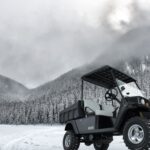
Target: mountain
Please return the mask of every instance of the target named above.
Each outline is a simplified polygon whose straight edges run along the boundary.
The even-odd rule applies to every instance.
[[[32,89],[31,94],[28,100],[33,101],[35,105],[42,104],[42,108],[46,111],[42,113],[45,117],[45,113],[51,114],[53,122],[58,121],[58,115],[61,110],[72,104],[81,98],[81,81],[80,79],[82,75],[88,72],[98,68],[104,65],[110,65],[128,74],[137,79],[137,80],[143,91],[145,91],[147,97],[150,97],[150,53],[149,49],[150,45],[149,38],[150,40],[150,27],[146,27],[142,28],[135,28],[119,38],[116,42],[111,45],[103,54],[99,56],[90,64],[88,64],[79,68],[74,69],[64,74],[58,78],[34,89]],[[85,89],[85,98],[95,99],[99,101],[104,99],[104,95],[103,91],[96,87],[88,84],[86,84]],[[44,118],[42,122],[47,122]]]
[[[24,100],[29,91],[25,86],[18,82],[14,80],[4,76],[0,75],[0,101],[17,101]]]
[[[52,81],[46,83],[34,89],[29,90],[20,84],[16,83],[11,84],[12,80],[7,79],[0,85],[4,94],[12,96],[13,95],[25,95],[28,97],[25,97],[26,101],[18,101],[20,102],[13,101],[5,102],[1,103],[0,108],[0,123],[12,124],[25,124],[48,123],[54,123],[58,122],[59,116],[59,112],[70,105],[74,103],[81,98],[81,81],[80,79],[82,75],[88,72],[98,68],[104,65],[110,65],[128,74],[137,79],[140,86],[145,93],[147,97],[150,97],[150,53],[149,49],[150,45],[149,39],[150,39],[150,27],[145,27],[143,28],[137,28],[130,31],[122,36],[107,49],[106,49],[104,53],[99,56],[92,63],[72,70],[64,74],[58,78]],[[104,90],[95,86],[90,84],[86,84],[84,91],[84,99],[94,99],[100,102],[104,102]],[[0,77],[0,81],[4,81]],[[8,80],[10,82],[4,82]]]

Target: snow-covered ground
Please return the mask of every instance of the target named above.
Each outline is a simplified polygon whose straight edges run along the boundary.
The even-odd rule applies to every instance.
[[[1,125],[0,126],[0,150],[63,150],[62,145],[62,140],[64,133],[64,127],[62,126],[53,126],[55,127],[50,126],[40,125],[34,126],[30,125],[26,126],[22,125],[21,126]],[[111,145],[109,149],[110,150],[127,150],[123,142],[122,137],[115,137],[115,139],[113,143]],[[84,146],[84,144],[81,144],[80,149],[81,150],[94,150],[93,147],[94,146],[88,147]]]

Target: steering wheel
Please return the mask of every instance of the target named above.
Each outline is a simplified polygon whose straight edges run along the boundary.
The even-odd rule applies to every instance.
[[[108,90],[105,95],[105,97],[106,101],[110,101],[109,102],[117,99],[118,91],[115,89],[110,89],[112,90]]]

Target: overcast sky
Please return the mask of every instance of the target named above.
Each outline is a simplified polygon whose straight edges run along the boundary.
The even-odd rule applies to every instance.
[[[28,87],[32,88],[51,80],[68,71],[84,64],[89,63],[103,53],[106,48],[114,39],[123,34],[135,24],[131,23],[134,19],[134,9],[141,7],[140,10],[149,11],[150,7],[150,0],[112,0],[88,0],[0,0],[0,74],[10,77],[22,83]],[[136,6],[132,4],[136,2]]]

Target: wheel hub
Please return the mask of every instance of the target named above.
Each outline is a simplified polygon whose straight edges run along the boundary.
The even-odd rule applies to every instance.
[[[67,135],[65,141],[65,145],[66,147],[70,147],[71,142],[71,138],[70,135]]]
[[[144,132],[143,128],[139,125],[135,125],[131,126],[128,132],[128,137],[131,143],[135,144],[139,144],[143,141],[144,137]]]

